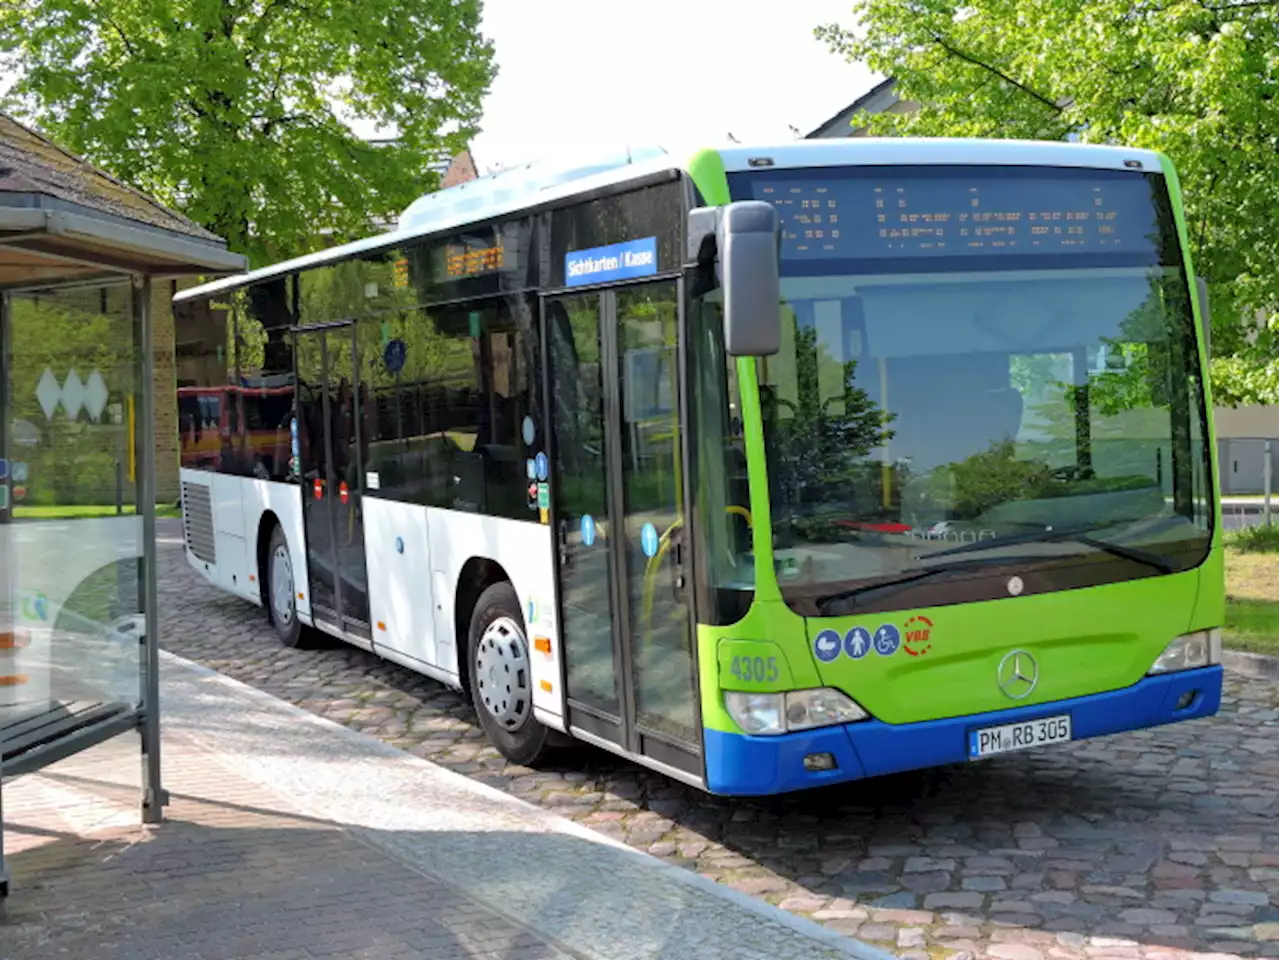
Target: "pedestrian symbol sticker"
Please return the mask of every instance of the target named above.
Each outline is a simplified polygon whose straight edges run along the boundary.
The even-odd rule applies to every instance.
[[[549,462],[546,454],[542,452],[538,452],[535,457],[535,468],[538,481],[547,481],[549,472]]]
[[[819,660],[825,663],[830,663],[837,659],[841,651],[841,640],[839,634],[832,630],[824,630],[817,635],[814,641],[814,653]]]
[[[882,624],[877,630],[874,636],[874,645],[877,653],[882,656],[890,656],[896,652],[900,644],[900,635],[898,629],[891,624]]]
[[[658,548],[658,535],[656,529],[652,523],[645,523],[641,531],[641,547],[645,556],[651,558],[656,555]]]
[[[537,479],[537,468],[535,460],[532,457],[526,460],[526,471],[527,479],[532,481]]]
[[[872,645],[871,633],[863,627],[857,626],[849,630],[844,639],[844,650],[846,655],[852,659],[861,659],[869,653]]]
[[[14,482],[22,483],[27,482],[29,475],[29,468],[27,463],[22,461],[17,461],[12,464],[12,474]]]
[[[581,537],[583,545],[589,547],[594,544],[596,536],[596,529],[593,517],[588,514],[581,517]]]

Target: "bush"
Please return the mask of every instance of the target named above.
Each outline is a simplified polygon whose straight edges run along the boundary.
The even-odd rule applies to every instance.
[[[1280,526],[1263,524],[1226,532],[1226,545],[1242,552],[1255,553],[1276,553],[1280,547]]]

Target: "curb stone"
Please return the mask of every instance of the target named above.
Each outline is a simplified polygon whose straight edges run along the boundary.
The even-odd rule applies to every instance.
[[[557,832],[591,841],[637,861],[674,883],[687,885],[717,899],[790,930],[801,937],[857,960],[897,960],[893,953],[825,927],[815,921],[781,909],[696,873],[679,867],[511,795],[409,753],[380,740],[320,716],[176,654],[160,650],[161,661],[166,671],[179,671],[225,687],[242,697],[350,742],[358,743],[373,756],[392,757],[406,764],[432,768],[432,776],[470,795],[484,797],[501,809],[526,811],[542,822],[556,821]],[[344,824],[344,828],[405,863],[406,852],[377,834],[354,824]],[[536,925],[510,914],[501,907],[486,902],[485,907],[541,934]],[[448,887],[457,885],[414,862],[413,867]],[[314,807],[302,797],[291,798],[299,807]],[[263,779],[247,771],[240,771],[255,780]],[[216,746],[216,738],[209,738],[206,743]],[[323,815],[322,811],[312,808],[312,815]]]
[[[1221,655],[1224,668],[1249,677],[1269,678],[1274,679],[1280,671],[1280,658],[1259,654],[1238,651],[1224,650]]]

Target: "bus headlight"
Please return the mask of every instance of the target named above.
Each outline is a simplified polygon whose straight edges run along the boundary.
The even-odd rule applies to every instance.
[[[1149,669],[1148,675],[1158,675],[1198,668],[1221,663],[1221,628],[1208,629],[1176,637],[1166,648]]]
[[[784,717],[784,695],[780,693],[751,693],[735,691],[726,691],[724,697],[726,708],[734,722],[746,733],[756,735],[775,735],[785,732]]]
[[[787,732],[841,724],[865,719],[870,715],[843,692],[829,688],[818,688],[784,693],[754,693],[726,691],[724,697],[726,708],[734,721],[744,732],[754,735],[777,735]]]
[[[857,721],[868,718],[868,713],[846,695],[832,688],[819,688],[808,690],[788,692],[786,696],[786,723],[788,731],[808,729]]]

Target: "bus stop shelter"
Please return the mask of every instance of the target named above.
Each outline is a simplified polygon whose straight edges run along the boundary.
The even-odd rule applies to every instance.
[[[161,785],[156,565],[156,402],[174,404],[172,382],[156,384],[157,329],[171,322],[170,299],[180,278],[240,272],[247,264],[216,236],[58,147],[49,139],[0,113],[0,910],[10,889],[3,857],[3,782],[46,766],[124,733],[138,732],[142,770],[141,817],[146,823],[159,821],[166,798]]]

